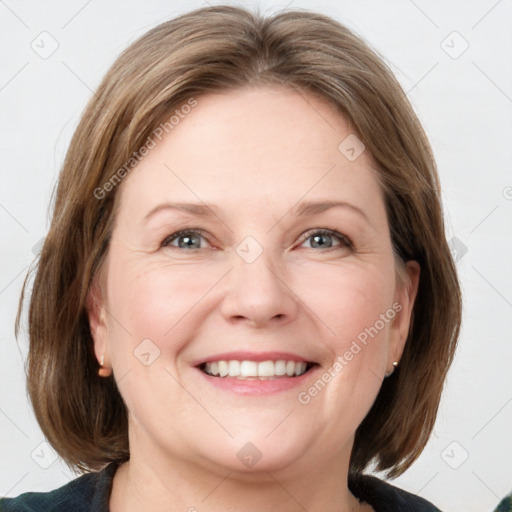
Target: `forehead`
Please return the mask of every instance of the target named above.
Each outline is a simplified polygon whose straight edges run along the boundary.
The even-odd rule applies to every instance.
[[[366,150],[357,156],[363,147],[356,137],[347,120],[326,100],[305,92],[298,92],[281,86],[250,87],[225,93],[209,93],[196,98],[197,105],[179,118],[178,122],[134,169],[122,184],[121,210],[129,205],[130,211],[139,210],[139,216],[160,201],[183,201],[213,203],[234,210],[261,210],[262,206],[289,209],[302,200],[326,199],[351,201],[370,215],[382,215],[384,205],[382,192],[377,180],[374,162]],[[355,151],[346,153],[347,146]]]

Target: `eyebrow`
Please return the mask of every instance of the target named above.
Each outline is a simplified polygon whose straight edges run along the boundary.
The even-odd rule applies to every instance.
[[[296,207],[289,211],[299,217],[310,216],[316,215],[335,207],[339,207],[351,209],[360,215],[369,223],[371,223],[366,213],[361,209],[355,205],[344,201],[320,201],[316,202],[312,201],[301,203]],[[182,211],[201,217],[207,218],[216,216],[220,218],[220,208],[212,204],[208,205],[204,203],[162,203],[151,210],[143,219],[147,221],[151,217],[160,211],[168,209]]]

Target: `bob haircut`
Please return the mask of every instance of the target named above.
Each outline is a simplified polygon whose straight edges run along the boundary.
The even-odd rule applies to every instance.
[[[154,131],[176,111],[208,92],[227,92],[250,86],[282,85],[302,94],[314,94],[329,101],[345,117],[376,163],[375,174],[384,193],[398,282],[406,282],[405,261],[416,260],[421,266],[421,275],[409,331],[400,366],[382,385],[374,404],[356,432],[349,471],[362,472],[370,464],[396,478],[416,460],[426,444],[433,428],[446,375],[453,358],[461,324],[462,298],[455,266],[445,235],[439,180],[431,146],[402,88],[382,58],[346,27],[325,15],[300,10],[279,12],[268,18],[238,7],[220,5],[198,9],[156,26],[129,46],[116,60],[89,101],[72,138],[56,188],[51,225],[38,259],[25,279],[16,321],[16,335],[19,331],[24,296],[31,272],[35,272],[28,314],[30,346],[27,363],[27,387],[36,417],[49,442],[72,469],[95,472],[109,463],[129,460],[127,410],[113,377],[99,377],[88,320],[87,297],[107,253],[118,201],[118,184],[127,174]]]

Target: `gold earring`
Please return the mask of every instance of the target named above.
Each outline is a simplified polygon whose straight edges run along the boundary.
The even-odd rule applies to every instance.
[[[393,370],[392,368],[391,372],[385,374],[385,376],[386,378],[392,375],[396,367],[398,367],[398,361],[393,361],[392,366],[393,364]]]
[[[102,377],[109,377],[112,373],[112,369],[104,366],[104,354],[102,354],[100,363],[100,367],[98,371],[98,375]]]

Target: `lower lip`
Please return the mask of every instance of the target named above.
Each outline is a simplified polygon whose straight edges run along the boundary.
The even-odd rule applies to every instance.
[[[317,370],[318,366],[314,366],[301,376],[293,377],[277,377],[273,380],[243,379],[239,379],[232,377],[215,377],[207,374],[198,368],[197,369],[206,380],[209,383],[217,388],[235,393],[241,395],[267,395],[289,390],[304,384],[306,380],[310,378],[313,373]]]

